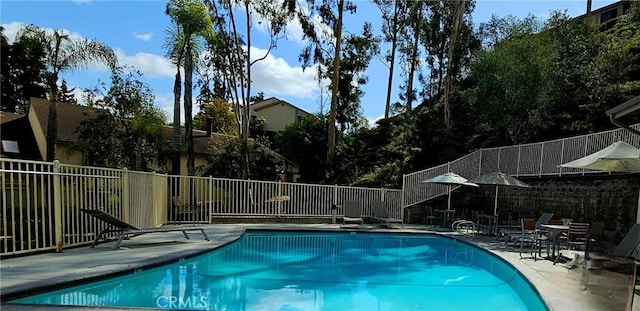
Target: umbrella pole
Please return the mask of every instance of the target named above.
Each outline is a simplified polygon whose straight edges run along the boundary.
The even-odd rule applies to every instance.
[[[497,216],[498,197],[498,192],[499,187],[496,185],[495,197],[494,210],[494,216]]]
[[[447,208],[448,212],[450,210],[451,202],[451,185],[448,185],[448,203]]]

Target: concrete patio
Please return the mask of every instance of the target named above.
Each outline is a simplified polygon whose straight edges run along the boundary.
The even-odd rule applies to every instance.
[[[192,234],[191,240],[185,240],[180,232],[171,232],[143,235],[123,242],[121,250],[115,250],[110,247],[110,243],[99,244],[96,248],[83,247],[66,250],[62,253],[48,253],[4,259],[0,263],[0,290],[3,300],[21,293],[31,292],[35,289],[45,289],[58,288],[62,285],[107,275],[122,274],[209,251],[233,241],[240,237],[246,229],[257,228],[263,229],[340,230],[339,225],[277,224],[220,224],[203,226],[212,241],[205,241],[196,234]],[[507,260],[532,282],[552,310],[578,310],[583,311],[624,310],[628,295],[630,275],[606,269],[588,269],[582,266],[567,270],[562,264],[553,265],[551,260],[535,260],[527,253],[525,258],[521,260],[518,249],[507,245],[493,237],[477,235],[471,239],[455,233],[442,231],[438,233],[449,235],[458,235],[459,238],[476,244]],[[114,308],[86,307],[33,306],[17,305],[1,302],[2,310],[114,310]],[[405,229],[386,229],[371,225],[364,225],[360,230],[369,231],[383,231],[421,233],[430,232],[426,227],[417,225],[405,225]],[[640,310],[639,306],[634,306],[633,310]],[[129,310],[124,307],[117,310]]]

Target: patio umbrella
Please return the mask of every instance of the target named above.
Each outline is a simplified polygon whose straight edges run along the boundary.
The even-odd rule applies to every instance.
[[[573,161],[559,165],[560,167],[577,168],[581,168],[602,171],[615,172],[636,173],[640,172],[640,149],[622,141],[618,141],[599,151]],[[636,223],[640,223],[640,194],[639,192],[638,209],[638,213]]]
[[[478,185],[470,182],[465,178],[457,174],[452,172],[447,173],[443,174],[421,181],[424,183],[431,183],[442,184],[447,185],[448,197],[447,210],[450,210],[451,198],[451,185],[463,185],[470,186],[479,187]]]
[[[640,150],[629,144],[621,141],[618,141],[599,151],[573,161],[560,165],[560,167],[589,169],[593,170],[615,172],[622,172],[633,173],[640,172]]]
[[[494,216],[497,215],[498,198],[499,188],[500,186],[521,187],[529,187],[529,185],[511,176],[501,172],[493,172],[491,173],[485,174],[472,179],[469,181],[474,183],[479,184],[495,185],[495,195],[494,212]]]

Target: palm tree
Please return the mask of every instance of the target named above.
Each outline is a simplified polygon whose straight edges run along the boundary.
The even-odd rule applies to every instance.
[[[181,86],[181,75],[180,70],[183,64],[184,52],[184,37],[178,24],[174,22],[165,32],[166,35],[165,40],[164,47],[167,51],[166,55],[176,66],[176,71],[173,90],[174,96],[174,107],[172,133],[172,142],[171,146],[172,154],[172,174],[176,175],[180,175],[180,150],[181,146],[180,137],[180,119],[181,112],[180,108]]]
[[[204,39],[210,42],[215,38],[213,31],[213,24],[206,6],[201,2],[197,0],[170,0],[166,7],[166,13],[172,20],[182,31],[183,40],[175,41],[183,46],[185,80],[184,81],[184,95],[183,100],[185,115],[185,136],[187,152],[187,169],[189,177],[195,175],[195,166],[193,140],[192,129],[193,131],[192,117],[192,89],[193,91],[192,79],[194,67],[194,60],[198,60],[198,55],[201,49],[200,40]]]
[[[49,114],[47,132],[47,153],[46,160],[51,161],[54,159],[57,136],[57,112],[58,88],[57,84],[60,72],[83,68],[84,67],[97,62],[105,64],[113,71],[117,66],[117,57],[111,48],[99,42],[91,40],[70,37],[61,30],[55,30],[52,32],[47,32],[37,26],[31,24],[21,28],[18,34],[18,38],[32,38],[38,40],[41,44],[45,52],[45,63],[49,71],[47,78],[47,85],[49,89],[49,100],[52,102],[49,109]]]

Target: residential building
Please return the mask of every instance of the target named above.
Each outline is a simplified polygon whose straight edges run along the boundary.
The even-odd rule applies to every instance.
[[[47,129],[49,125],[50,107],[55,104],[42,98],[32,98],[28,114],[20,115],[2,112],[0,116],[0,137],[2,142],[0,146],[0,157],[43,161],[47,159],[47,152],[52,144],[47,134]],[[86,164],[84,155],[73,147],[79,138],[76,130],[83,121],[98,116],[98,109],[69,103],[55,103],[57,112],[57,137],[55,141],[55,153],[53,158],[65,164],[82,165]],[[208,131],[194,130],[193,133],[195,161],[195,167],[205,164],[208,158],[216,149],[227,141],[237,139],[236,136],[213,133],[210,126]],[[187,156],[185,144],[185,129],[181,128],[181,162],[180,175],[187,175]],[[166,138],[169,146],[172,131],[172,127],[167,125],[164,129]],[[162,167],[157,167],[158,172],[170,172],[169,163]],[[287,173],[296,175],[298,168],[294,165],[290,166],[296,171]]]
[[[628,13],[631,7],[631,0],[623,0],[623,1],[619,1],[594,10],[590,10],[589,6],[586,11],[592,11],[588,14],[584,14],[580,16],[576,17],[576,19],[583,20],[588,18],[594,23],[598,25],[604,25],[605,27],[609,27],[613,25],[617,20],[621,16]],[[588,2],[588,7],[590,4],[590,2]]]
[[[310,115],[311,114],[283,100],[273,97],[271,98],[251,104],[252,113],[251,114],[252,118],[264,118],[264,125],[263,130],[269,132],[278,132],[284,130],[287,125],[297,122],[304,116]]]

